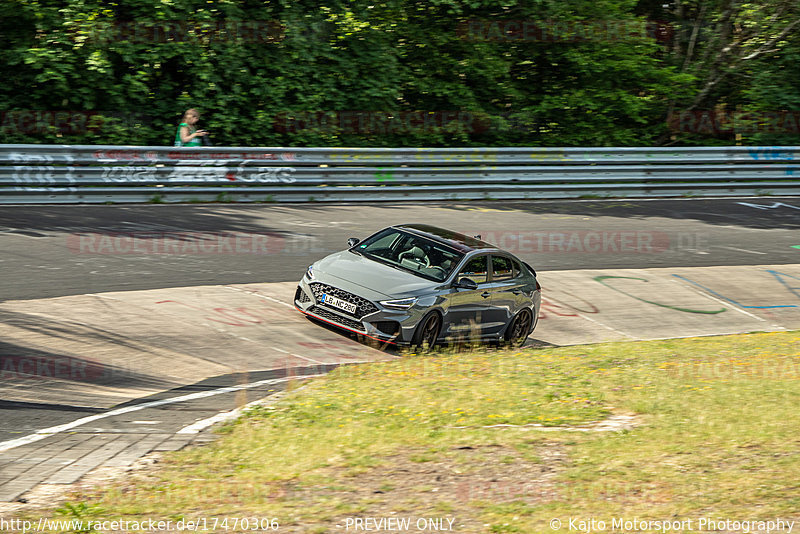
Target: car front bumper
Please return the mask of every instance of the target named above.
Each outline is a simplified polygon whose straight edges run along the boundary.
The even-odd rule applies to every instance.
[[[410,343],[417,326],[425,311],[412,308],[408,310],[396,310],[387,308],[375,302],[326,284],[321,285],[338,290],[337,296],[348,302],[360,304],[356,313],[352,313],[320,301],[318,297],[320,290],[318,286],[316,293],[310,284],[320,284],[322,282],[310,281],[305,276],[298,285],[294,299],[294,304],[297,309],[308,316],[340,328],[384,342],[397,345],[406,345]]]

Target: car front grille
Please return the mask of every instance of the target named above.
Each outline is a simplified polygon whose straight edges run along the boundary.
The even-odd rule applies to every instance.
[[[322,298],[323,293],[330,295],[356,305],[356,310],[355,314],[350,314],[359,319],[378,310],[377,306],[370,301],[364,298],[341,289],[325,284],[319,282],[315,282],[310,284],[311,289],[318,304]],[[345,310],[336,310],[341,313],[348,313]]]
[[[339,315],[331,312],[326,309],[319,306],[312,306],[308,311],[308,312],[323,318],[342,325],[354,330],[361,332],[366,332],[362,323]]]
[[[310,302],[310,297],[304,292],[300,286],[298,286],[296,292],[295,297],[295,301],[302,303]]]

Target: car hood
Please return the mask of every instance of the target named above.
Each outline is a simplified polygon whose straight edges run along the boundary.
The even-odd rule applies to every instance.
[[[400,298],[435,288],[442,283],[428,280],[348,251],[344,251],[327,256],[314,264],[314,276],[315,280],[347,290],[373,300],[388,298]],[[370,294],[365,294],[365,288]]]

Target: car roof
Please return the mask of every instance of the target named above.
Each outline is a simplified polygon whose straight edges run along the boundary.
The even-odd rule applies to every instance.
[[[467,253],[474,250],[481,250],[486,249],[499,250],[496,246],[476,238],[472,237],[453,231],[425,224],[406,224],[402,225],[396,225],[392,227],[407,231],[447,245],[463,253]]]

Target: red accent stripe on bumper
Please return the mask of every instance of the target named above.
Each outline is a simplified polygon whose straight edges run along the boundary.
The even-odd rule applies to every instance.
[[[344,329],[357,334],[365,336],[380,342],[394,344],[392,345],[397,345],[397,343],[393,341],[385,339],[378,338],[365,333],[360,331],[355,330],[340,324],[336,323],[314,314],[303,310],[299,308],[295,305],[295,309],[306,315],[322,321],[338,328]]]

